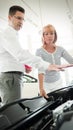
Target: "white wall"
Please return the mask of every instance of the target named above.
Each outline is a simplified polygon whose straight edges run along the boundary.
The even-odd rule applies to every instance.
[[[26,13],[25,14],[25,20],[24,25],[22,29],[19,33],[20,37],[20,42],[23,48],[26,49],[24,48],[28,49],[34,54],[37,48],[41,46],[41,35],[38,33],[44,25],[49,24],[49,23],[54,25],[58,34],[58,39],[57,44],[62,46],[66,48],[71,54],[72,56],[73,54],[73,0],[26,0],[0,0],[0,30],[4,29],[7,25],[8,10],[10,6],[15,5],[15,4],[20,5],[25,8]],[[66,72],[67,75],[65,77],[67,82],[68,80],[70,81],[73,77],[72,73],[73,69],[70,69],[70,72],[68,69]],[[31,74],[36,77],[37,77],[37,71],[35,70],[33,70]]]

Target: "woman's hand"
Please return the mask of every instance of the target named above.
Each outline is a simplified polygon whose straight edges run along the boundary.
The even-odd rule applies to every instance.
[[[42,96],[46,98],[49,98],[44,89],[41,89],[40,92],[40,96]]]
[[[68,64],[58,65],[53,64],[49,65],[49,66],[48,70],[51,71],[53,70],[58,71],[64,71],[64,69],[69,67],[73,67],[73,64]]]

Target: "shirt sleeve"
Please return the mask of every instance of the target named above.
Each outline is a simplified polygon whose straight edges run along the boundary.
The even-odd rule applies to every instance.
[[[43,61],[41,57],[33,55],[27,50],[22,49],[20,44],[16,36],[12,34],[12,35],[7,36],[9,35],[0,35],[0,40],[2,41],[0,41],[2,46],[4,49],[6,51],[11,55],[18,61],[23,64],[26,64],[36,68],[40,69],[40,68],[44,70],[48,69],[50,63],[44,61],[44,59]]]
[[[63,48],[62,56],[68,63],[73,64],[73,58],[63,47],[62,50]]]

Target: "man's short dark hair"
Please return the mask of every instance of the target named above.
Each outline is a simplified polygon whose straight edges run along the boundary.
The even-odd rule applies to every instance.
[[[9,9],[9,15],[13,16],[13,14],[14,16],[16,12],[19,11],[23,13],[25,13],[24,7],[23,9],[21,6],[15,5],[13,7],[12,5]]]

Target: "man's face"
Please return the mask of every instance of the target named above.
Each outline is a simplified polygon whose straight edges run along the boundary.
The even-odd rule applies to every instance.
[[[14,29],[18,31],[19,30],[21,29],[24,21],[24,13],[23,13],[19,11],[18,11],[14,14],[16,15],[10,16],[9,17],[9,25],[13,27]]]

